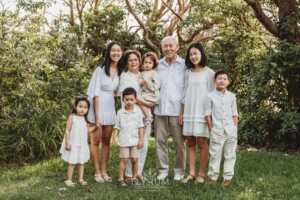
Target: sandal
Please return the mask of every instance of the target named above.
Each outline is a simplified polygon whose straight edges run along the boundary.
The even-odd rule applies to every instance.
[[[83,180],[80,180],[78,183],[83,186],[87,185],[87,182]]]
[[[231,180],[228,180],[224,179],[223,183],[222,181],[222,186],[227,186],[231,184]]]
[[[181,183],[185,183],[184,184],[189,182],[195,179],[195,175],[193,175],[189,174],[187,177],[181,180]]]
[[[65,183],[67,187],[74,187],[75,186],[75,182],[74,184],[71,180],[68,180],[63,182]]]
[[[102,173],[102,177],[105,182],[112,182],[112,178],[107,175],[109,174],[105,173]]]
[[[125,182],[130,183],[132,183],[133,179],[132,177],[125,177]]]
[[[195,182],[198,183],[204,184],[203,183],[205,182],[205,178],[200,176],[197,177]]]
[[[148,179],[145,177],[141,175],[138,175],[137,178],[138,179],[142,181],[143,182],[147,181]]]
[[[140,184],[137,178],[134,178],[132,181],[132,185],[135,186],[139,186]]]
[[[123,188],[127,186],[127,184],[123,181],[125,180],[118,180],[118,186]]]
[[[94,176],[94,180],[98,183],[104,183],[105,182],[101,175],[102,174],[95,174]]]

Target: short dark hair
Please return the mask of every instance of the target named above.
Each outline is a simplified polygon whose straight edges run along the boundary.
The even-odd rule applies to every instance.
[[[215,74],[214,77],[214,79],[215,79],[220,75],[226,74],[228,78],[229,78],[227,70],[223,69],[218,70]]]
[[[134,95],[136,99],[137,95],[137,93],[135,89],[131,87],[129,87],[125,89],[124,90],[122,94],[122,98],[123,98],[127,95]]]
[[[203,47],[200,43],[194,43],[192,44],[188,47],[186,55],[185,64],[188,69],[194,68],[196,66],[191,62],[190,57],[190,50],[193,48],[195,48],[199,50],[201,54],[200,66],[204,67],[207,66],[208,62],[208,60]]]
[[[87,103],[88,109],[88,111],[90,107],[90,103],[87,98],[80,96],[76,98],[74,104],[73,111],[72,109],[72,114],[76,114],[77,112],[76,108],[80,101],[83,101]],[[86,122],[90,123],[89,122],[87,118],[88,112],[84,115]]]
[[[126,73],[128,70],[127,64],[129,56],[132,54],[136,55],[138,58],[141,65],[141,55],[139,51],[135,50],[129,50],[131,49],[127,50],[126,50],[123,57],[122,62],[123,67],[124,65],[125,71]],[[126,65],[126,69],[125,67]]]

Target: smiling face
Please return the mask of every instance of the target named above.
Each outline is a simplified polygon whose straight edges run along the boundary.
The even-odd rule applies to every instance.
[[[174,40],[170,39],[169,39],[165,41],[164,42],[162,45],[162,49],[163,53],[165,56],[167,60],[174,61],[176,59],[177,51],[179,50],[179,46]]]
[[[215,81],[216,85],[216,89],[221,92],[224,92],[229,84],[229,80],[227,74],[220,74],[216,77]]]
[[[85,116],[83,115],[87,114],[88,110],[88,105],[86,101],[79,101],[75,109],[76,109],[76,114],[80,116]]]
[[[121,58],[123,53],[121,48],[118,44],[114,44],[111,49],[110,52],[110,58],[112,62],[117,63],[120,59]]]
[[[127,65],[127,66],[130,72],[134,73],[138,73],[139,72],[140,60],[138,56],[136,54],[132,53],[128,56]]]
[[[135,102],[136,104],[136,99],[134,94],[129,94],[131,95],[125,95],[122,100],[123,100],[123,102],[125,105],[125,109],[128,111],[133,109]]]
[[[193,48],[190,49],[189,56],[190,61],[196,66],[200,66],[201,56],[201,51],[200,53],[199,49],[193,47]]]

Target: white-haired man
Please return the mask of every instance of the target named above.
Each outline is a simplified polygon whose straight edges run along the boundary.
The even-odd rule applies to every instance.
[[[155,127],[156,153],[156,163],[159,174],[157,177],[158,180],[164,180],[168,175],[169,166],[168,163],[168,145],[167,141],[170,134],[173,139],[175,147],[175,151],[174,180],[180,180],[184,177],[185,161],[185,144],[182,132],[182,127],[179,123],[179,119],[181,107],[181,101],[183,97],[184,87],[185,69],[186,69],[184,60],[177,55],[179,48],[178,40],[172,36],[164,37],[161,42],[162,49],[164,56],[159,62],[157,68],[157,72],[161,80],[160,99],[154,110],[155,118]]]

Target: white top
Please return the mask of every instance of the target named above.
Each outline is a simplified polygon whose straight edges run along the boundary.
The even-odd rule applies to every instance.
[[[99,96],[98,100],[99,108],[99,113],[102,126],[103,125],[114,125],[116,116],[114,96],[114,91],[117,90],[119,83],[119,77],[117,73],[113,80],[110,76],[109,76],[104,72],[105,67],[101,67],[96,68],[90,81],[87,93],[91,105],[88,114],[88,120],[91,122],[95,122],[93,99],[95,96]]]
[[[78,164],[78,163],[82,164],[88,161],[90,157],[90,153],[88,143],[88,128],[87,123],[84,117],[82,116],[72,115],[73,118],[72,125],[70,133],[69,143],[71,147],[70,151],[65,150],[65,137],[64,137],[60,150],[61,155],[62,153],[62,159],[67,162],[71,164]]]
[[[138,145],[139,139],[139,128],[143,128],[144,127],[142,114],[135,109],[135,106],[132,111],[129,112],[122,108],[118,111],[117,116],[116,123],[114,128],[119,129],[118,145],[122,147],[127,147],[134,146]]]
[[[156,71],[152,70],[148,71],[145,71],[141,72],[140,81],[145,80],[148,84],[148,86],[146,87],[142,87],[139,91],[139,95],[143,97],[144,99],[148,101],[155,102],[155,103],[158,101],[159,97],[160,79]]]
[[[120,96],[122,97],[122,93],[126,88],[131,87],[135,89],[137,93],[140,89],[139,80],[140,82],[140,73],[136,74],[132,73],[129,71],[125,72],[123,72],[120,77],[120,83],[118,91]]]
[[[131,87],[135,89],[137,93],[140,89],[139,80],[140,82],[140,72],[137,74],[132,73],[129,71],[125,72],[123,72],[120,77],[120,83],[118,93],[122,100],[122,94],[125,88]],[[135,105],[135,110],[141,113],[142,113],[142,116],[144,116],[141,110],[139,106]],[[149,108],[148,109],[149,116],[152,116],[152,114]],[[124,105],[122,101],[121,100],[122,104],[122,108],[124,108]]]
[[[212,116],[212,126],[213,132],[219,134],[223,134],[225,129],[228,134],[236,134],[237,130],[236,126],[234,125],[233,116],[238,116],[236,98],[234,94],[226,90],[224,93],[222,93],[216,90],[215,90],[209,94],[206,100],[205,109],[205,115],[208,116]]]
[[[210,93],[215,89],[214,80],[214,74],[215,74],[213,70],[207,67],[205,70],[198,72],[192,72],[190,69],[186,71],[185,83],[184,96],[182,102],[184,105],[184,110],[183,121],[200,122],[206,122],[205,117],[205,104],[206,96]]]
[[[181,102],[183,98],[185,71],[186,67],[185,66],[184,60],[177,55],[175,62],[170,65],[167,62],[165,57],[160,60],[157,67],[157,72],[159,76],[161,81],[160,94],[160,98],[157,105],[155,106],[154,113],[161,116],[179,116],[180,114]]]

